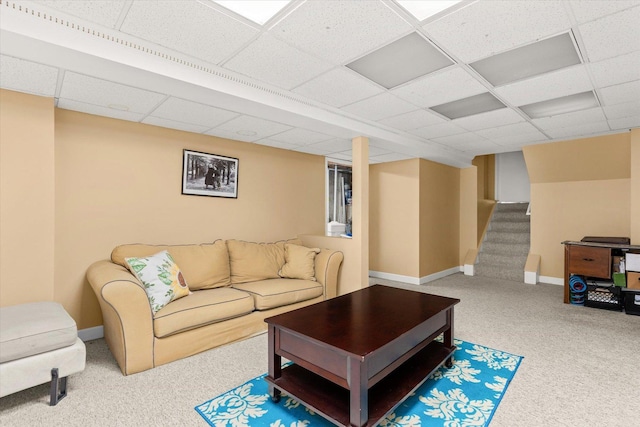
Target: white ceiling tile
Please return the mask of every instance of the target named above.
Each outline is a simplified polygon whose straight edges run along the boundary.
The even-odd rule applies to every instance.
[[[85,0],[81,1],[75,0],[39,0],[38,3],[64,12],[92,22],[95,22],[108,27],[114,28],[117,22],[124,5],[127,3],[127,0]]]
[[[571,22],[561,1],[531,1],[511,0],[509,1],[479,1],[424,26],[427,32],[439,43],[467,63],[558,33],[571,27]]]
[[[351,149],[352,145],[351,140],[341,139],[333,139],[333,140],[321,142],[312,145],[311,147],[323,150],[326,150],[327,153],[342,152]]]
[[[293,127],[278,123],[250,116],[242,115],[222,124],[208,132],[206,134],[218,135],[222,135],[229,138],[252,142],[292,129]]]
[[[264,34],[227,62],[224,67],[251,77],[286,89],[290,89],[317,76],[332,67],[332,65],[305,53],[267,34]]]
[[[283,132],[273,136],[270,139],[300,146],[308,145],[327,140],[333,139],[332,136],[300,128],[295,128]]]
[[[578,27],[586,48],[586,53],[590,61],[594,62],[624,54],[640,49],[640,37],[638,37],[638,28],[640,21],[640,6],[616,13],[588,23],[583,24]],[[637,36],[629,36],[634,34]]]
[[[423,127],[409,131],[409,133],[428,139],[441,137],[464,133],[468,132],[464,129],[455,125],[450,122],[447,122],[439,124]]]
[[[402,130],[408,130],[440,123],[446,120],[423,109],[413,111],[388,118],[378,121],[382,124]]]
[[[380,1],[362,1],[342,0],[340,1],[308,1],[304,3],[284,19],[274,26],[271,32],[277,37],[307,52],[312,52],[322,58],[335,64],[341,64],[389,42],[398,37],[410,31],[412,27],[397,14]]]
[[[347,151],[349,152],[334,153],[330,155],[332,156],[329,157],[341,160],[351,161],[352,159],[352,155],[351,151]]]
[[[630,117],[640,117],[640,100],[636,101],[608,106],[603,107],[604,112],[608,120],[618,119]]]
[[[522,122],[493,128],[478,130],[476,133],[481,136],[493,140],[514,136],[515,135],[539,132],[534,126],[527,122]]]
[[[406,154],[396,153],[387,153],[389,154],[385,154],[377,156],[372,156],[372,160],[373,160],[377,163],[378,163],[407,160],[413,158],[412,156],[404,155]]]
[[[142,123],[168,128],[180,130],[189,132],[198,133],[202,133],[212,126],[203,126],[187,123],[177,121],[163,118],[153,117],[149,116],[142,120]]]
[[[638,0],[570,0],[571,7],[578,23],[584,23],[638,5]]]
[[[471,144],[478,143],[486,140],[486,139],[472,132],[467,132],[469,133],[465,133],[442,137],[434,138],[430,139],[434,142],[444,145],[454,147],[464,146],[468,146]]]
[[[545,131],[550,137],[555,138],[571,138],[605,132],[609,131],[610,129],[606,121],[604,122],[598,122],[587,124],[580,125],[576,126],[566,127]]]
[[[151,114],[151,116],[164,119],[174,120],[179,122],[205,126],[206,129],[214,127],[238,116],[238,113],[194,102],[172,97],[166,100],[156,109]]]
[[[391,152],[392,151],[373,146],[370,146],[369,149],[369,156],[371,157],[375,156],[379,156],[391,153]]]
[[[465,129],[471,131],[506,125],[514,123],[523,122],[525,119],[516,112],[508,108],[502,108],[500,109],[461,118],[453,120],[452,123]]]
[[[547,117],[531,120],[535,125],[544,130],[555,129],[565,127],[578,126],[596,122],[602,122],[606,120],[602,108],[598,107],[592,109],[577,111],[569,113],[556,115],[556,116]]]
[[[232,19],[218,11],[200,2],[194,1],[167,0],[163,1],[138,1],[133,2],[121,27],[121,31],[204,60],[217,64],[229,56],[258,34],[258,30],[235,19]]]
[[[463,152],[471,152],[476,155],[489,154],[493,154],[501,152],[505,148],[491,141],[485,139],[474,144],[473,143],[465,144],[455,148]]]
[[[580,65],[567,68],[504,86],[495,89],[498,94],[512,104],[519,106],[546,100],[553,99],[573,94],[589,91],[593,89],[588,73],[584,65]]]
[[[309,146],[299,146],[293,149],[296,151],[301,152],[303,152],[308,154],[321,155],[328,155],[330,152],[320,147],[315,147],[313,145]]]
[[[631,53],[589,64],[596,86],[604,87],[640,79],[640,51],[636,51]]]
[[[67,99],[60,99],[58,102],[58,108],[76,111],[84,113],[107,117],[123,120],[138,122],[144,117],[144,114],[127,111],[118,110],[92,104],[85,103]]]
[[[484,140],[475,140],[477,141],[463,143],[452,147],[459,151],[466,152],[470,151],[475,152],[479,151],[491,153],[495,153],[500,147],[495,143],[491,141],[483,139]]]
[[[640,128],[640,116],[632,116],[634,117],[629,117],[617,119],[609,120],[608,122],[612,130],[625,130],[633,128]]]
[[[246,135],[238,134],[237,132],[225,130],[214,128],[204,133],[211,136],[213,136],[233,140],[247,142],[256,142],[261,136],[255,135]]]
[[[392,90],[395,95],[422,107],[429,107],[475,95],[488,91],[488,89],[466,71],[459,67],[444,69],[446,70],[433,74]]]
[[[367,79],[343,68],[336,68],[295,88],[293,92],[336,107],[341,107],[383,92],[382,88],[372,83]]]
[[[0,88],[33,94],[41,96],[54,96],[56,88],[58,73],[58,69],[53,67],[39,64],[4,55],[0,55]]]
[[[623,103],[637,101],[640,97],[640,79],[635,81],[626,83],[607,87],[601,89],[602,101],[607,106]]]
[[[415,110],[416,106],[405,101],[389,93],[382,93],[382,94],[351,104],[342,108],[343,110],[365,118],[374,121],[401,114],[407,112]]]
[[[536,131],[535,132],[518,134],[503,137],[494,139],[492,141],[501,146],[520,146],[524,144],[529,144],[539,142],[547,141],[550,139],[540,132]]]
[[[294,150],[301,147],[294,144],[291,144],[273,140],[272,140],[268,138],[265,139],[261,139],[254,142],[256,144],[268,146],[275,148],[290,150]]]
[[[114,106],[119,107],[126,107],[130,112],[139,113],[147,113],[162,101],[166,95],[116,83],[67,71],[64,76],[62,88],[59,95],[60,99],[68,99],[104,107]]]

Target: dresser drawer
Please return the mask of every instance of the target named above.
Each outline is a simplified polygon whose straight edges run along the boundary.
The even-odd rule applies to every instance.
[[[570,246],[569,255],[569,273],[574,274],[607,279],[611,279],[611,248],[606,248],[579,246]]]

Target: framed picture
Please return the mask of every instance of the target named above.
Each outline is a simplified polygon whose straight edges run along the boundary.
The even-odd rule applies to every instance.
[[[191,195],[237,198],[238,182],[238,169],[239,163],[238,159],[229,157],[187,150],[183,150],[183,163],[182,194]]]

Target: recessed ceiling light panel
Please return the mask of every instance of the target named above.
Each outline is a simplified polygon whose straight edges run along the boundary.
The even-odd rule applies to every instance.
[[[523,112],[533,119],[553,116],[566,113],[594,108],[599,106],[597,99],[592,91],[590,91],[576,94],[540,102],[530,104],[519,107]]]
[[[428,74],[453,64],[453,61],[441,52],[419,34],[414,32],[346,65],[349,68],[384,87],[389,89],[412,80],[423,75]]]
[[[527,78],[539,75],[581,63],[580,57],[569,33],[560,35],[505,52],[469,64],[488,81],[495,86],[503,85]]]
[[[460,0],[431,0],[427,1],[405,0],[398,0],[398,3],[411,14],[420,21],[422,21],[447,9],[462,1]]]
[[[263,25],[287,5],[292,0],[212,0],[216,3],[248,19],[261,25]]]
[[[496,98],[491,93],[487,92],[481,94],[450,102],[431,107],[429,108],[435,111],[442,115],[451,119],[455,119],[469,116],[495,110],[506,107],[503,103]]]

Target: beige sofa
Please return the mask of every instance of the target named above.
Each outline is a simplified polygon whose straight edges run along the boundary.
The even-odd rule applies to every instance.
[[[111,260],[98,261],[89,267],[87,277],[100,303],[103,319],[105,339],[124,375],[136,373],[228,343],[248,337],[266,329],[265,318],[325,300],[336,296],[339,269],[343,259],[342,252],[324,249],[311,253],[310,271],[302,272],[307,279],[280,277],[285,269],[289,277],[299,275],[299,270],[289,255],[301,250],[299,241],[291,241],[263,244],[233,240],[219,240],[210,244],[165,246],[136,244],[118,246],[112,251]],[[191,292],[187,296],[174,300],[153,314],[143,284],[129,271],[125,258],[150,256],[166,249],[179,268]]]

